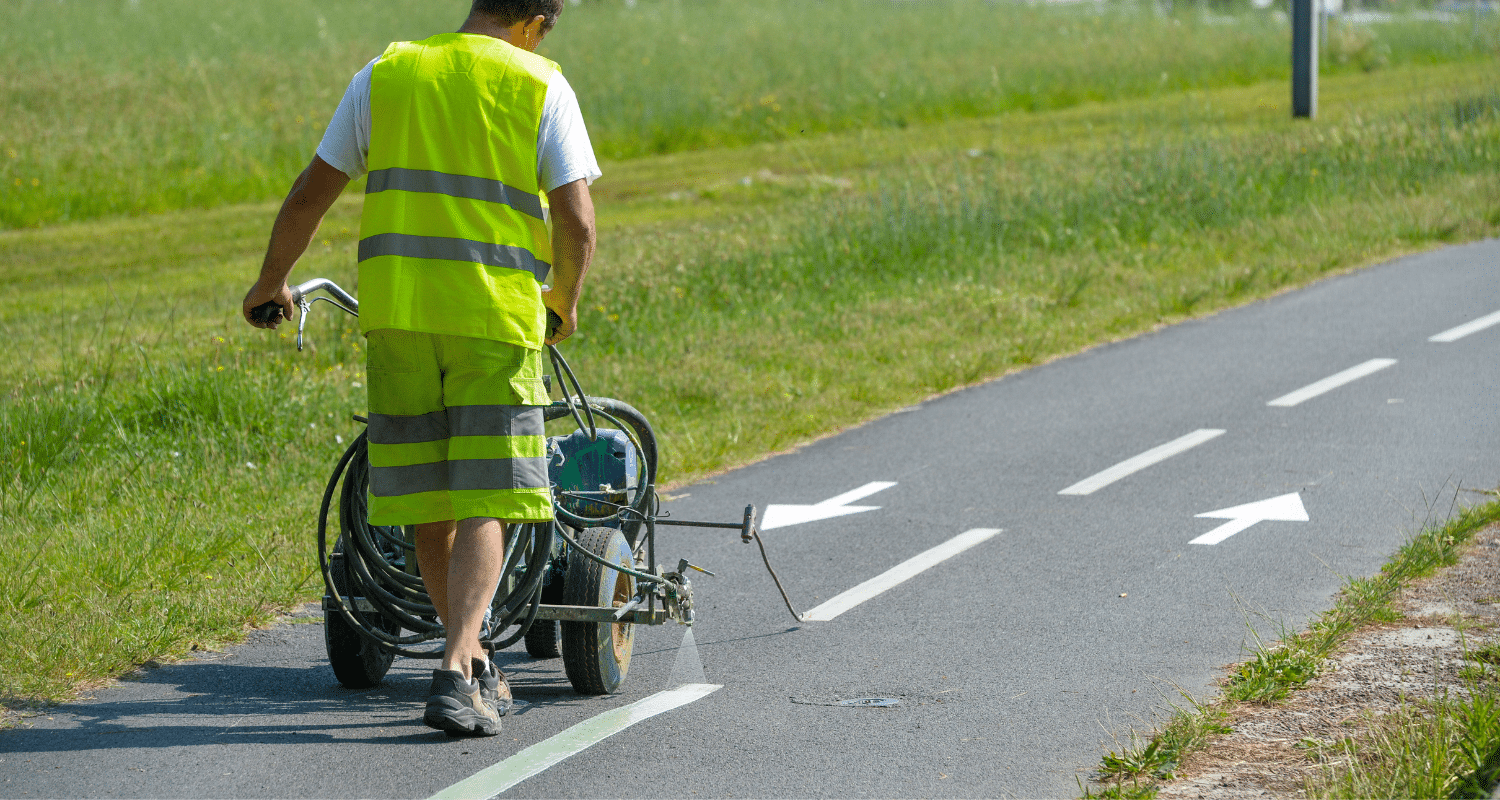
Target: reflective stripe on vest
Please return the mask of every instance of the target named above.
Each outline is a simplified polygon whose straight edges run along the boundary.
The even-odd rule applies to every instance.
[[[392,43],[372,70],[369,170],[359,246],[362,330],[390,328],[491,339],[540,349],[546,312],[540,301],[540,284],[550,268],[551,248],[545,222],[545,202],[537,176],[537,141],[548,82],[558,67],[552,62],[488,36],[445,33],[423,41]]]

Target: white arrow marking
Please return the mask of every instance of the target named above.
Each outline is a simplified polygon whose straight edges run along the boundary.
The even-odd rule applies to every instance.
[[[1230,521],[1192,540],[1190,544],[1214,545],[1262,521],[1310,521],[1299,493],[1292,493],[1256,502],[1195,515],[1199,518],[1226,519]]]
[[[829,518],[876,510],[881,507],[869,506],[852,506],[848,504],[897,485],[895,482],[873,482],[813,505],[768,505],[759,528],[763,531]]]
[[[1438,343],[1450,343],[1493,326],[1500,325],[1500,310],[1485,316],[1430,337],[1428,341]]]

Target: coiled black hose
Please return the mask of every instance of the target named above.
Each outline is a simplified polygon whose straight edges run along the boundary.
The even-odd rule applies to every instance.
[[[414,566],[415,549],[400,527],[372,526],[367,523],[368,453],[367,436],[362,432],[344,453],[328,483],[320,509],[318,535],[320,560],[327,594],[346,623],[385,650],[410,658],[440,658],[442,645],[416,650],[412,646],[442,638],[446,635]],[[535,619],[547,564],[552,554],[555,522],[508,526],[507,557],[502,575],[516,577],[509,592],[498,593],[491,607],[487,640],[494,649],[502,649],[520,640]],[[339,535],[335,542],[329,542],[328,525],[333,496],[341,486],[338,511]],[[348,598],[361,597],[374,608],[369,612]],[[499,636],[508,628],[519,623],[517,630],[502,640]],[[400,636],[402,628],[413,633]]]

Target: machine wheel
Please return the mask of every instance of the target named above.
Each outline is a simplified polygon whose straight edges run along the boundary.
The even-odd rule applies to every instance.
[[[565,671],[576,692],[587,695],[612,694],[622,682],[628,671],[633,641],[633,624],[626,623],[562,622],[561,626],[562,650]],[[579,554],[569,552],[564,591],[564,604],[610,608],[624,606],[635,595],[635,580],[632,576],[609,569]],[[579,544],[591,552],[624,567],[635,567],[631,549],[622,532],[609,528],[588,528],[578,538]]]
[[[535,658],[555,658],[561,656],[560,641],[560,623],[556,620],[546,620],[536,619],[523,638],[527,654]],[[554,576],[551,583],[542,588],[541,603],[548,605],[564,605],[563,581]]]
[[[325,622],[325,647],[329,662],[339,682],[347,688],[356,689],[370,688],[380,683],[392,664],[395,655],[381,648],[350,625],[338,610],[324,610]],[[330,579],[341,596],[349,602],[348,588],[349,584],[343,552],[335,552],[329,556]],[[399,632],[399,625],[382,617],[378,623],[382,630],[394,634]]]

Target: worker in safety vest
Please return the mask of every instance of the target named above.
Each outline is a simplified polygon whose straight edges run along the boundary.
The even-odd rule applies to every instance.
[[[435,673],[423,722],[454,735],[495,735],[512,701],[509,686],[480,643],[481,627],[502,572],[506,524],[552,519],[541,406],[547,404],[540,350],[573,334],[582,282],[594,252],[596,226],[588,186],[600,173],[573,91],[554,63],[533,53],[562,11],[563,0],[475,0],[460,31],[392,45],[354,77],[311,163],[297,179],[276,220],[259,279],[242,301],[250,324],[273,328],[281,321],[255,323],[250,309],[274,301],[289,320],[297,313],[286,280],[326,213],[350,180],[368,174],[359,245],[360,323],[368,345],[370,524],[416,526],[416,553],[424,583],[448,635],[442,661]],[[549,308],[562,322],[548,332]]]

